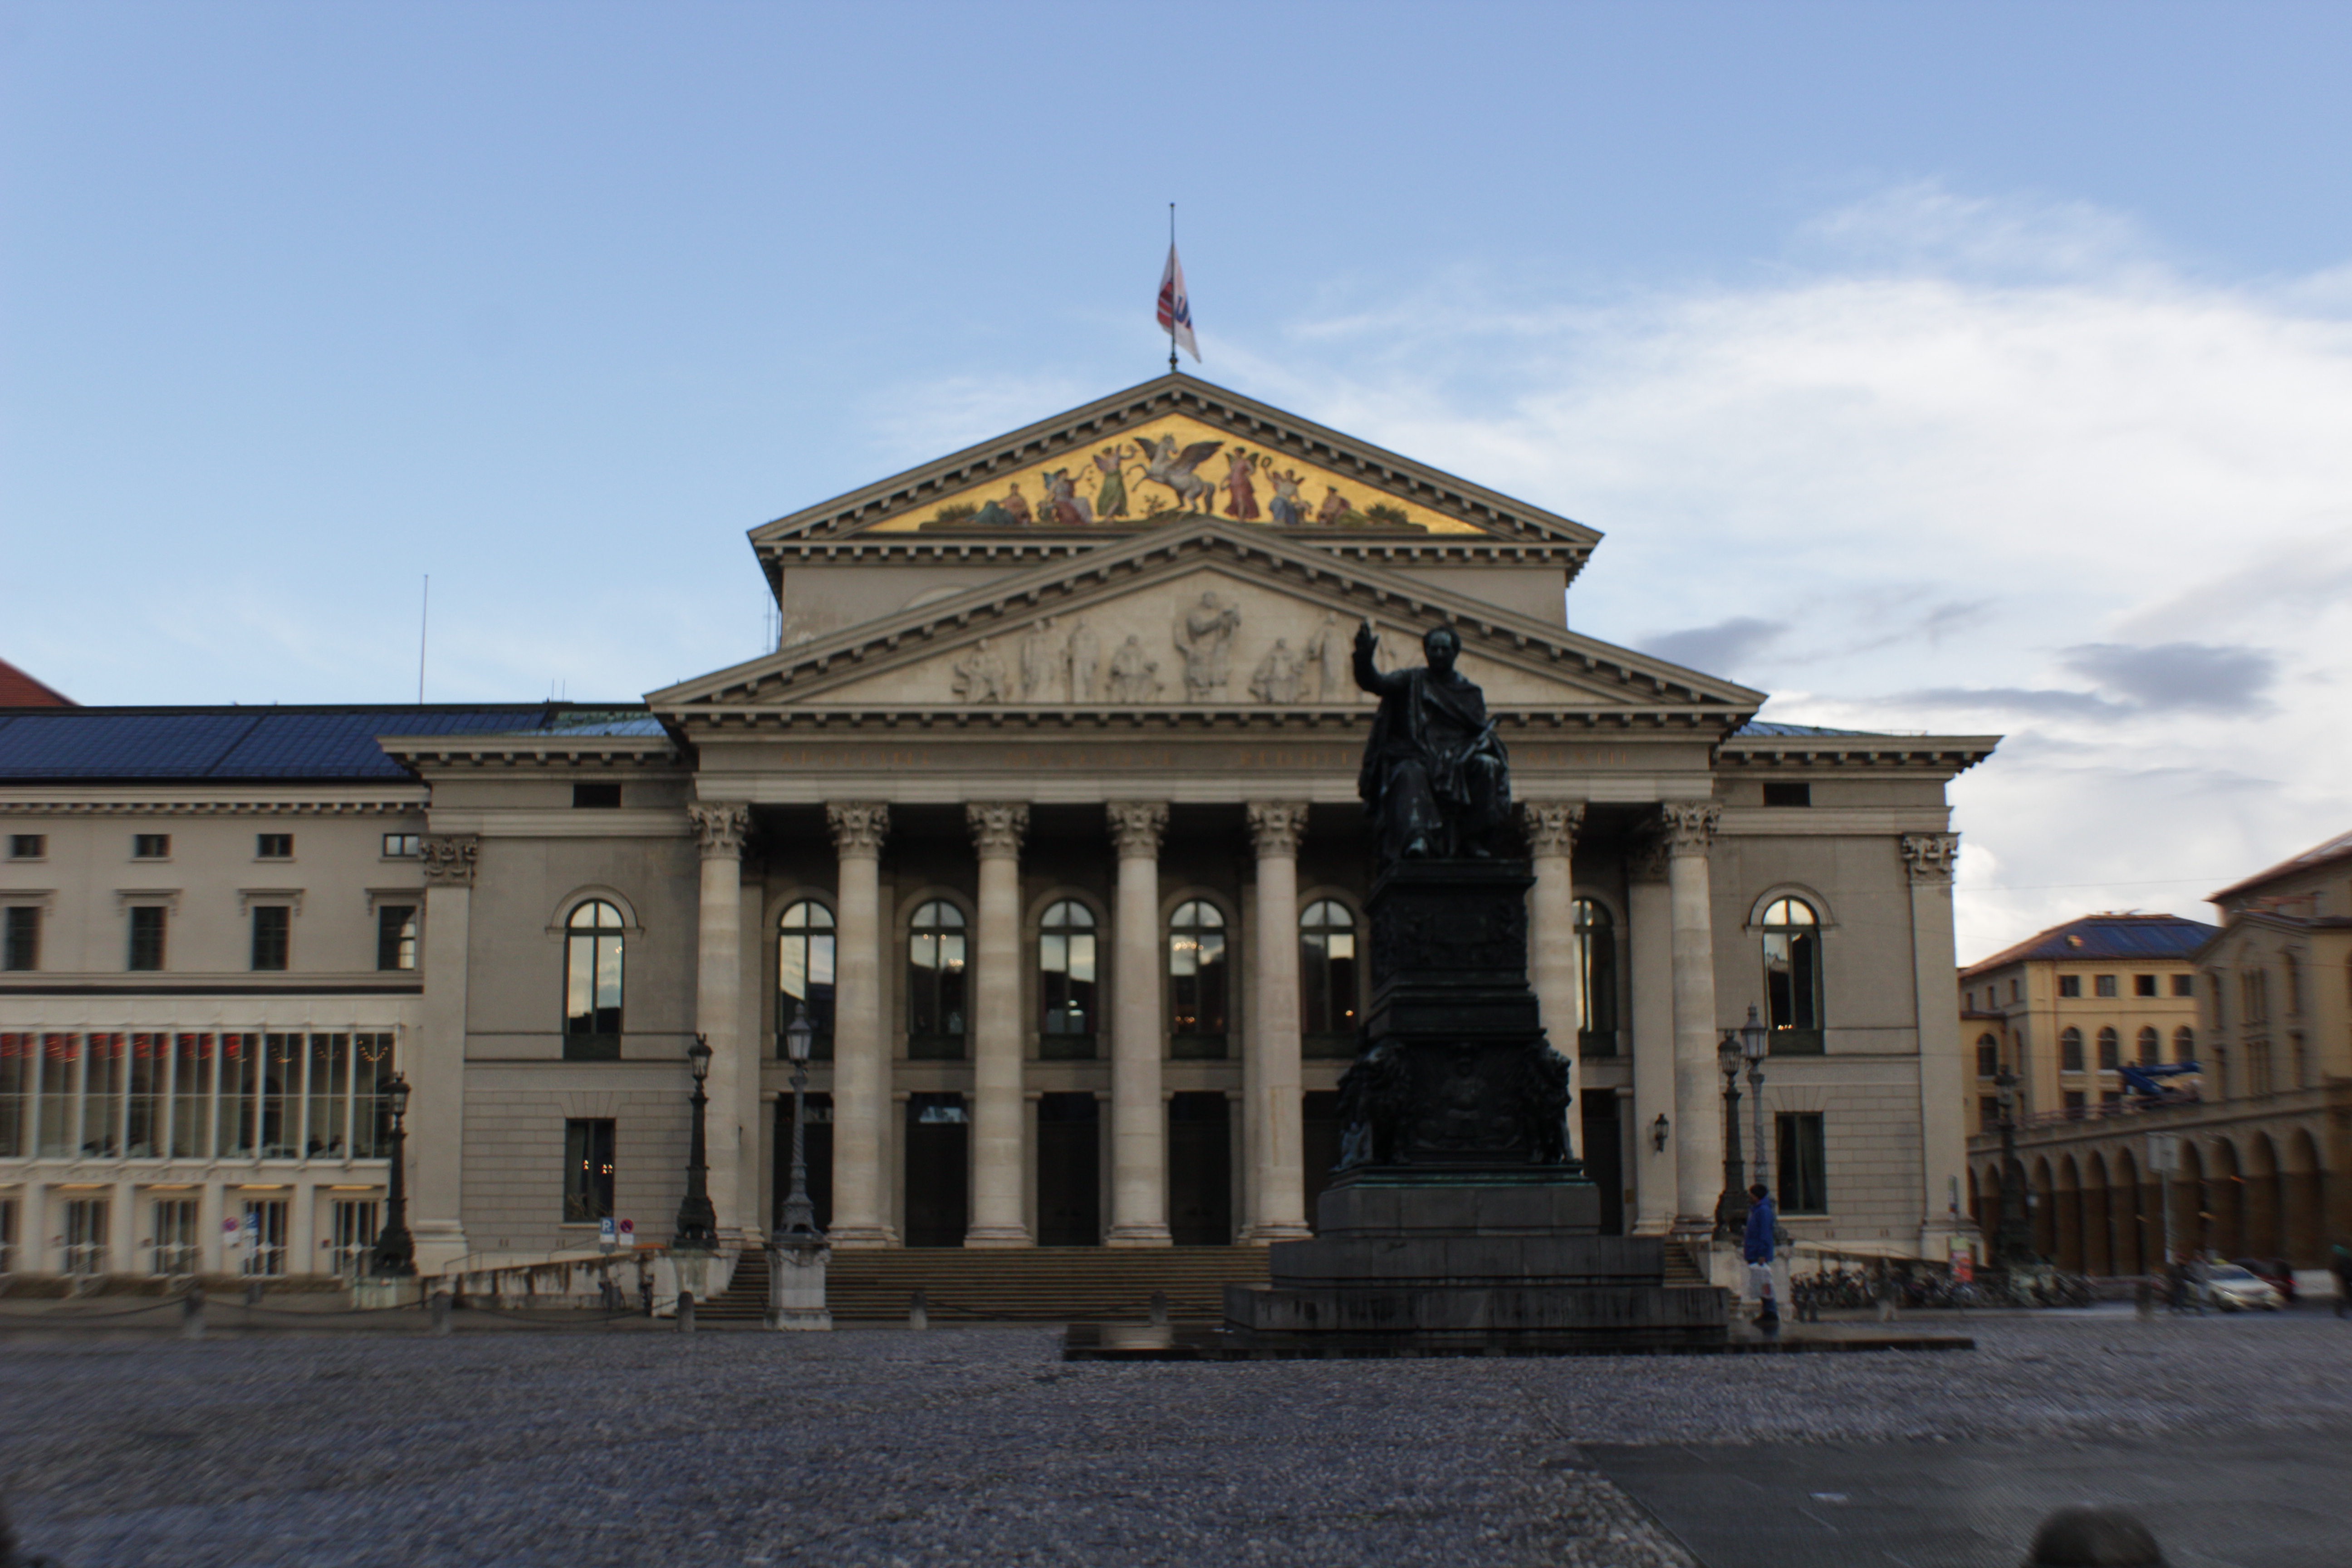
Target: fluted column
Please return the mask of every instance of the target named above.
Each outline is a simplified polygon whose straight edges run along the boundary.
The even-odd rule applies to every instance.
[[[1025,804],[971,804],[965,808],[979,862],[973,1040],[972,1199],[967,1247],[1030,1247],[1034,1240],[1024,1220],[1025,1152],[1021,994],[1019,856],[1029,819]]]
[[[1165,1112],[1161,1091],[1161,1066],[1158,853],[1169,814],[1162,803],[1112,802],[1105,809],[1117,850],[1117,871],[1112,1057],[1112,1215],[1105,1244],[1127,1247],[1170,1246],[1165,1194]]]
[[[1723,1146],[1711,925],[1711,891],[1708,852],[1720,818],[1720,808],[1706,803],[1666,803],[1661,806],[1661,829],[1667,850],[1668,891],[1671,903],[1675,1114],[1676,1233],[1704,1237],[1712,1234],[1714,1206],[1721,1186]],[[1750,1151],[1750,1160],[1761,1160],[1763,1152]]]
[[[747,1080],[757,1085],[757,1063],[745,1063],[740,1037],[741,955],[740,862],[751,824],[749,805],[735,803],[697,804],[688,806],[701,850],[695,1028],[712,1052],[707,1085],[708,1188],[720,1236],[732,1239],[757,1218],[742,1201],[740,1166],[747,1127],[741,1113],[741,1089]]]
[[[1664,1236],[1672,1230],[1678,1199],[1676,1167],[1680,1113],[1675,1091],[1672,945],[1673,929],[1664,845],[1653,839],[1639,846],[1629,863],[1628,910],[1630,932],[1631,1024],[1633,1060],[1633,1135],[1635,1210],[1631,1227],[1635,1236]],[[1654,1129],[1661,1115],[1668,1119],[1668,1137],[1662,1150],[1655,1142]]]
[[[462,1219],[462,1173],[471,901],[480,843],[475,835],[427,834],[423,845],[425,883],[422,1026],[404,1037],[394,1065],[411,1085],[406,1142],[409,1221],[419,1272],[429,1275],[468,1251]]]
[[[1255,973],[1250,1027],[1244,1056],[1244,1121],[1249,1186],[1244,1241],[1266,1243],[1311,1236],[1304,1209],[1303,1093],[1297,855],[1308,818],[1305,802],[1255,802],[1245,809],[1255,850]]]
[[[1520,802],[1518,812],[1529,851],[1535,882],[1530,897],[1530,976],[1549,1045],[1575,1066],[1570,1084],[1580,1093],[1584,1083],[1580,1050],[1581,1024],[1579,965],[1580,958],[1576,931],[1572,862],[1575,841],[1586,811],[1585,802]],[[1572,1099],[1565,1132],[1571,1157],[1580,1157],[1581,1119]]]
[[[1917,1033],[1923,1162],[1921,1255],[1935,1258],[1947,1257],[1955,1239],[1971,1227],[1969,1216],[1956,1196],[1965,1181],[1967,1132],[1961,1040],[1958,1025],[1952,887],[1960,839],[1956,834],[1905,835],[1900,843],[1909,881]]]
[[[866,1248],[896,1246],[898,1237],[884,1209],[888,1186],[884,1167],[885,1123],[891,1103],[882,982],[878,859],[889,826],[889,806],[877,803],[829,803],[825,810],[837,854],[834,1123],[834,1219],[828,1234],[835,1248]]]

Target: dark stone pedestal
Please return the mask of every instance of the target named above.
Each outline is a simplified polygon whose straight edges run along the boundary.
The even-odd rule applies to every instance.
[[[1600,1195],[1564,1148],[1570,1068],[1544,1038],[1537,999],[1528,984],[1526,895],[1533,879],[1525,861],[1421,859],[1388,868],[1369,899],[1374,994],[1358,1058],[1342,1088],[1342,1170],[1319,1199],[1316,1238],[1270,1248],[1270,1286],[1226,1288],[1227,1336],[1240,1347],[1317,1344],[1353,1351],[1558,1352],[1711,1349],[1726,1343],[1728,1298],[1717,1288],[1666,1288],[1661,1240],[1599,1235]]]

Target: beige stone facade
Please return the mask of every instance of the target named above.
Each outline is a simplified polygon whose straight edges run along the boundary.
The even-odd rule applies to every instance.
[[[412,1222],[428,1268],[592,1247],[605,1211],[663,1240],[682,1190],[689,1043],[711,1045],[711,1196],[730,1238],[756,1241],[773,1218],[789,1092],[778,1039],[798,1007],[820,1026],[811,1136],[821,1214],[837,1247],[1226,1244],[1305,1235],[1338,1149],[1336,1091],[1367,992],[1369,854],[1355,778],[1372,705],[1353,689],[1344,648],[1360,620],[1380,631],[1383,663],[1416,659],[1423,628],[1453,625],[1504,741],[1534,871],[1532,973],[1550,1036],[1576,1062],[1574,1134],[1618,1228],[1704,1233],[1723,1182],[1718,1038],[1757,1006],[1772,1025],[1763,1165],[1798,1236],[1941,1254],[1965,1228],[1965,1089],[1952,965],[1950,777],[1990,754],[1991,740],[1856,734],[1753,722],[1761,694],[1569,631],[1561,599],[1600,539],[1593,531],[1191,379],[1171,376],[751,531],[784,628],[773,653],[611,710],[394,711],[360,718],[388,771],[341,788],[365,833],[303,879],[247,874],[236,847],[301,806],[296,785],[33,775],[0,724],[0,815],[62,845],[101,794],[124,840],[184,806],[230,836],[170,882],[95,847],[65,873],[2,861],[0,901],[40,904],[49,929],[90,931],[0,977],[0,1027],[15,1037],[103,1031],[136,1002],[174,1033],[274,1028],[272,1006],[395,1032],[411,1105]],[[383,1163],[221,1149],[147,1163],[101,1138],[71,1158],[42,1153],[38,1068],[20,1094],[32,1146],[0,1145],[0,1193],[16,1204],[18,1272],[64,1268],[60,1194],[102,1191],[136,1237],[162,1191],[190,1185],[224,1214],[265,1178],[315,1194],[297,1243],[316,1271],[321,1194],[380,1186]],[[242,885],[303,901],[284,995],[256,994]],[[157,979],[123,973],[119,904],[172,894],[191,933]],[[415,971],[358,974],[381,883],[419,909]],[[110,1241],[109,1270],[145,1268],[136,1242]]]

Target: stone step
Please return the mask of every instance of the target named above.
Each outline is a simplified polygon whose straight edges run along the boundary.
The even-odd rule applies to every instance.
[[[1707,1275],[1687,1243],[1670,1239],[1664,1242],[1663,1254],[1664,1268],[1664,1284],[1669,1288],[1702,1288],[1710,1284]]]
[[[1171,1317],[1208,1321],[1221,1318],[1225,1284],[1265,1284],[1268,1277],[1266,1248],[1260,1247],[1147,1248],[1060,1247],[1010,1249],[915,1248],[835,1252],[829,1261],[827,1299],[836,1321],[905,1321],[913,1292],[922,1290],[933,1322],[995,1321],[1040,1321],[1138,1320],[1147,1315],[1154,1290],[1167,1294]],[[743,1254],[726,1290],[696,1310],[698,1321],[759,1321],[767,1306],[767,1269],[764,1253]]]

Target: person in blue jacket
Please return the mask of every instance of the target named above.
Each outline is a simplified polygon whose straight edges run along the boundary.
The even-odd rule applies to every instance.
[[[1778,1326],[1779,1315],[1772,1288],[1770,1268],[1774,1260],[1777,1212],[1767,1186],[1759,1183],[1749,1187],[1750,1206],[1743,1238],[1743,1258],[1749,1267],[1751,1292],[1760,1303],[1757,1321],[1760,1325]]]

